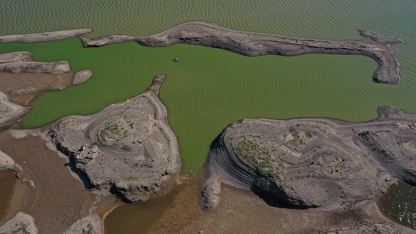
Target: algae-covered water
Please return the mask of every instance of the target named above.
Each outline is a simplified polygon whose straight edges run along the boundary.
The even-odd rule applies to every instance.
[[[161,98],[168,108],[169,120],[178,139],[185,172],[193,172],[200,168],[205,159],[210,143],[228,124],[238,119],[251,117],[284,118],[316,116],[332,117],[357,121],[363,121],[377,117],[376,108],[381,105],[393,105],[414,111],[413,100],[402,94],[407,85],[382,85],[373,83],[371,78],[377,64],[369,58],[360,56],[322,55],[308,55],[292,57],[273,56],[247,57],[226,51],[198,46],[176,45],[165,48],[147,48],[134,43],[126,43],[97,48],[82,48],[78,39],[68,39],[49,43],[23,44],[17,43],[0,45],[0,52],[20,50],[28,50],[35,53],[35,59],[42,61],[68,60],[73,70],[91,69],[94,73],[93,78],[85,84],[62,91],[52,92],[41,95],[32,102],[34,109],[20,122],[23,127],[38,127],[65,115],[94,113],[113,103],[120,102],[145,90],[156,74],[168,74],[168,78],[161,91]],[[178,55],[181,61],[175,63],[171,60]]]

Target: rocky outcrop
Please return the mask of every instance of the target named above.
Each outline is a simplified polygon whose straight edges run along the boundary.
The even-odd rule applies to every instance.
[[[21,51],[19,52],[15,52],[0,54],[0,64],[2,63],[17,62],[32,61],[32,59],[33,53],[25,51]]]
[[[396,84],[400,82],[399,64],[395,56],[391,50],[390,46],[395,44],[402,43],[402,41],[388,36],[384,36],[377,33],[363,30],[359,30],[360,35],[365,38],[361,40],[325,40],[283,36],[260,33],[238,31],[229,29],[212,24],[201,22],[189,22],[178,25],[158,34],[141,38],[122,35],[116,35],[93,39],[82,38],[83,45],[86,47],[94,47],[129,41],[135,41],[144,46],[158,47],[181,43],[199,45],[227,50],[247,56],[274,55],[292,56],[306,54],[329,54],[362,55],[367,56],[375,60],[378,64],[378,68],[373,76],[373,80],[378,83]]]
[[[201,192],[202,207],[206,210],[213,210],[218,203],[221,192],[220,182],[239,188],[249,189],[263,196],[268,196],[283,202],[292,207],[299,208],[310,208],[317,207],[328,210],[353,206],[362,201],[373,201],[386,191],[389,186],[399,181],[403,182],[415,181],[416,177],[413,170],[416,166],[416,116],[405,113],[397,109],[389,107],[379,108],[380,119],[365,123],[352,123],[329,119],[293,119],[289,120],[245,119],[234,123],[227,127],[212,144],[206,164],[207,170],[207,176]]]
[[[20,212],[19,211],[13,218],[8,221],[2,226],[0,228],[0,233],[10,234],[19,233],[24,233],[37,234],[38,230],[35,224],[33,217],[27,214]]]
[[[79,36],[92,32],[92,30],[90,29],[76,29],[72,30],[66,30],[49,32],[41,33],[30,34],[14,35],[0,36],[0,43],[17,42],[29,43],[53,41],[63,39]]]
[[[21,170],[21,167],[17,164],[15,163],[13,159],[2,151],[0,149],[0,170],[4,170],[3,169],[7,170],[11,170],[16,172]]]
[[[80,71],[76,73],[75,73],[73,81],[73,85],[78,85],[85,82],[91,78],[93,74],[91,70],[82,70],[84,71]]]
[[[79,173],[86,176],[91,187],[101,191],[110,191],[121,196],[126,200],[131,202],[144,201],[167,185],[169,181],[179,173],[181,164],[176,137],[168,125],[166,108],[158,98],[159,88],[167,76],[159,75],[154,78],[153,83],[146,92],[121,103],[111,105],[100,112],[89,116],[69,116],[51,124],[47,131],[48,137],[59,149],[70,157]]]

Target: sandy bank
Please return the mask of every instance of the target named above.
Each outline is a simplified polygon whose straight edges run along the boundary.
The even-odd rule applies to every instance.
[[[34,221],[33,217],[27,214],[20,212],[13,217],[13,218],[8,221],[2,226],[0,228],[0,233],[10,234],[15,233],[26,233],[35,234],[39,233]]]
[[[50,32],[40,33],[30,34],[14,35],[0,36],[0,43],[17,42],[29,43],[42,42],[53,41],[68,38],[74,37],[87,34],[88,33],[92,32],[92,30],[90,29],[76,29],[74,30],[66,30]]]
[[[15,171],[21,170],[21,167],[17,164],[15,163],[13,159],[2,151],[0,149],[0,170],[3,169]]]
[[[122,35],[116,35],[93,39],[81,38],[85,47],[94,47],[129,41],[135,41],[144,46],[156,47],[167,46],[178,43],[191,44],[223,49],[248,56],[257,56],[270,54],[275,55],[292,56],[306,54],[333,54],[356,55],[363,55],[372,58],[378,63],[378,67],[373,76],[373,80],[378,83],[398,84],[400,81],[399,68],[399,64],[390,47],[392,45],[402,43],[401,40],[371,32],[363,30],[359,30],[360,35],[365,38],[361,40],[342,40],[336,41],[283,36],[260,33],[245,32],[228,29],[220,26],[203,22],[187,22],[171,28],[158,34],[141,38]]]
[[[23,107],[13,103],[9,101],[8,97],[2,92],[0,92],[0,124],[4,123],[23,115],[28,110]]]
[[[32,56],[34,55],[30,52],[25,51],[21,51],[19,52],[15,52],[0,54],[0,64],[2,63],[17,62],[32,61]]]
[[[0,64],[0,72],[23,73],[43,73],[60,74],[68,72],[72,72],[69,64],[67,61],[47,62],[38,62],[32,61],[34,62],[12,62]]]

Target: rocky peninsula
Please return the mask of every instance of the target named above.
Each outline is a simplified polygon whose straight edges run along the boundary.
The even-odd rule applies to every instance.
[[[169,126],[167,118],[167,110],[158,97],[159,89],[166,77],[165,75],[159,75],[154,78],[153,83],[146,92],[121,103],[111,105],[100,112],[87,116],[69,116],[52,123],[46,131],[46,135],[56,146],[60,151],[69,156],[77,171],[87,178],[86,184],[88,188],[99,190],[103,192],[111,192],[122,197],[126,202],[146,201],[149,197],[167,186],[169,181],[179,173],[181,166],[181,162],[176,138]]]
[[[167,46],[178,43],[182,43],[224,49],[236,53],[248,56],[273,55],[293,56],[305,54],[333,54],[356,55],[363,55],[372,58],[378,63],[378,67],[373,76],[373,80],[378,83],[396,84],[400,83],[399,64],[391,49],[391,45],[402,43],[401,40],[364,30],[358,30],[363,39],[359,40],[326,40],[284,36],[261,33],[247,32],[238,31],[226,28],[213,24],[202,22],[189,22],[181,24],[155,35],[143,37],[135,37],[123,35],[118,35],[108,36],[96,39],[89,39],[81,37],[84,47],[94,47],[129,41],[135,41],[144,46],[156,47]]]
[[[201,191],[202,206],[204,210],[212,210],[218,205],[221,193],[221,183],[239,188],[251,190],[263,196],[278,200],[293,208],[317,208],[327,210],[342,208],[348,208],[367,201],[374,201],[379,197],[394,183],[403,182],[416,186],[416,162],[414,158],[416,154],[416,116],[391,107],[381,107],[379,111],[379,119],[365,123],[352,123],[329,119],[293,119],[289,120],[245,119],[231,124],[222,132],[212,144],[206,165],[207,176]]]

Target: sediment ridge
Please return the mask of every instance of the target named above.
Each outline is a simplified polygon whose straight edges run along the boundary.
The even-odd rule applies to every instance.
[[[399,63],[391,49],[391,45],[403,43],[400,39],[382,35],[375,32],[363,30],[357,30],[364,39],[358,40],[330,40],[283,36],[263,33],[248,32],[233,30],[209,23],[196,21],[184,23],[173,27],[158,34],[142,37],[137,37],[126,35],[115,35],[100,37],[102,38],[89,39],[83,36],[93,31],[89,29],[68,30],[33,34],[1,36],[0,43],[13,42],[21,42],[28,43],[52,41],[72,37],[79,36],[84,47],[95,47],[104,46],[110,44],[134,41],[144,46],[153,47],[160,47],[180,43],[205,46],[222,49],[248,56],[273,55],[293,56],[305,54],[332,54],[355,55],[363,55],[372,58],[378,63],[378,67],[373,76],[373,80],[378,83],[395,84],[400,83]]]
[[[135,37],[123,35],[119,35],[107,36],[95,39],[89,39],[81,36],[82,43],[86,47],[96,47],[111,44],[130,41],[135,41],[144,46],[159,47],[180,43],[204,46],[223,49],[236,53],[248,56],[275,55],[292,56],[306,54],[333,54],[356,55],[363,55],[372,58],[378,63],[378,67],[373,76],[373,81],[379,83],[396,84],[400,83],[399,64],[390,47],[392,45],[402,43],[401,40],[364,30],[359,30],[360,35],[364,37],[362,40],[326,40],[284,36],[261,33],[246,32],[229,29],[213,24],[202,22],[188,22],[173,27],[167,30],[155,35],[143,37]]]
[[[10,35],[4,36],[0,36],[0,43],[18,42],[27,43],[45,42],[58,40],[79,36],[84,35],[88,33],[92,32],[92,29],[76,29],[72,30],[65,30],[49,32],[42,33],[26,34]]]
[[[244,189],[251,190],[263,197],[270,197],[294,208],[315,208],[330,210],[354,207],[357,204],[370,201],[374,202],[394,183],[405,182],[416,186],[416,163],[414,159],[416,152],[416,116],[391,107],[381,107],[379,111],[379,119],[364,123],[353,123],[323,118],[309,119],[276,120],[264,119],[244,119],[231,124],[224,130],[212,144],[206,164],[207,175],[201,191],[201,205],[204,210],[213,210],[219,202],[221,194],[221,183]]]
[[[121,103],[111,105],[100,112],[87,116],[73,116],[65,117],[51,124],[45,132],[49,140],[53,142],[60,151],[69,156],[71,162],[81,176],[85,177],[86,187],[105,193],[111,192],[120,196],[124,200],[129,202],[144,201],[167,186],[168,182],[180,172],[181,164],[177,140],[169,125],[167,119],[167,110],[158,97],[159,89],[166,77],[165,75],[159,75],[154,78],[153,83],[146,92]]]

